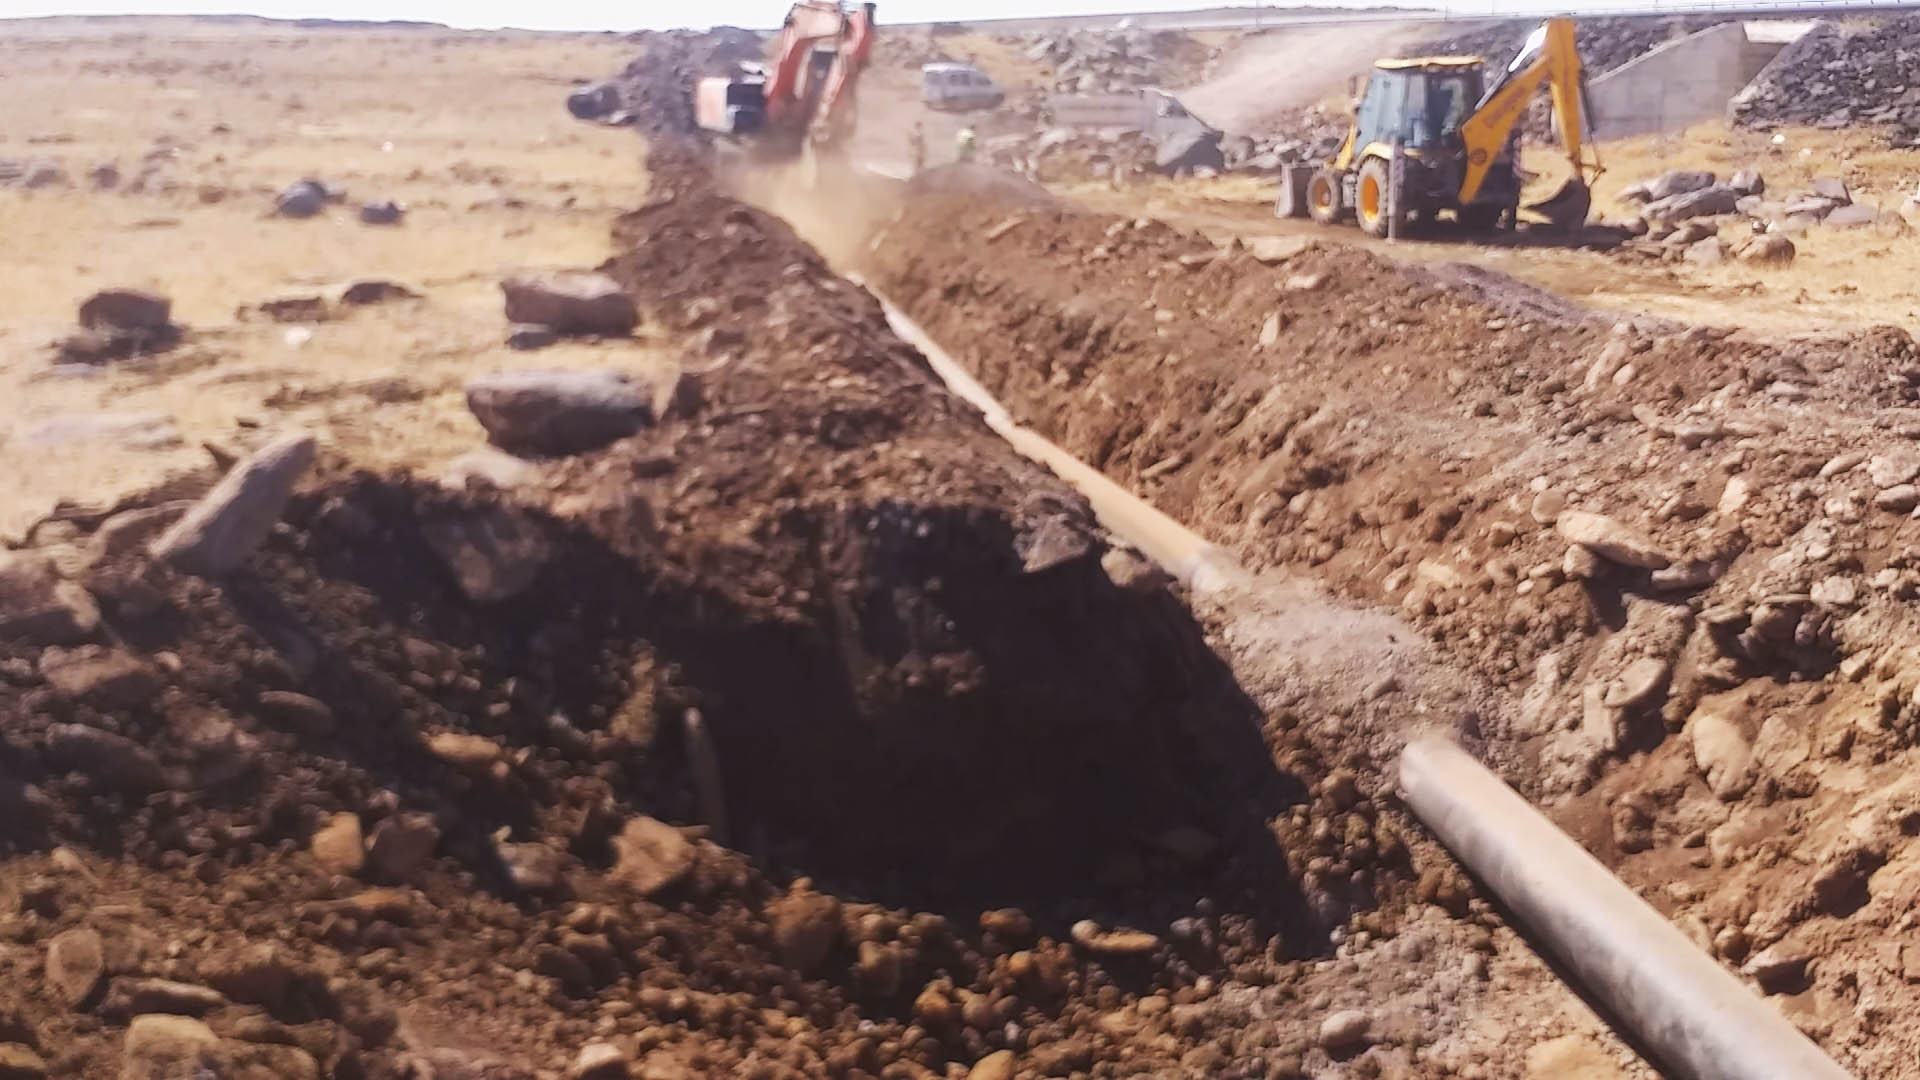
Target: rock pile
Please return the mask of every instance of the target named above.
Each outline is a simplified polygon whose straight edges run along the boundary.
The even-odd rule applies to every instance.
[[[1130,30],[1113,32],[1033,33],[1008,42],[1021,47],[1027,59],[1053,67],[1053,92],[1078,94],[1115,92],[1144,87],[1170,88],[1196,82],[1219,52],[1181,32]]]
[[[1920,16],[1905,16],[1861,23],[1821,23],[1785,50],[1728,106],[1733,123],[1762,130],[1789,124],[1810,124],[1827,129],[1863,124],[1890,125],[1896,145],[1920,145],[1920,81],[1911,76],[1920,59]]]
[[[985,143],[989,158],[996,164],[1044,182],[1079,179],[1105,179],[1130,171],[1207,177],[1224,173],[1271,175],[1291,164],[1329,160],[1337,151],[1346,133],[1346,119],[1317,106],[1298,111],[1267,134],[1256,136],[1199,130],[1157,142],[1144,134],[1078,130],[1049,126],[1028,133],[996,137]]]
[[[1792,261],[1796,249],[1790,238],[1817,226],[1852,228],[1874,225],[1905,231],[1905,219],[1865,203],[1856,203],[1843,181],[1831,178],[1816,179],[1808,189],[1779,198],[1767,199],[1764,179],[1754,170],[1741,170],[1722,183],[1711,171],[1673,170],[1622,190],[1621,201],[1637,206],[1637,213],[1625,223],[1626,230],[1642,238],[1633,248],[1642,253],[1652,250],[1664,258],[1711,264],[1730,256],[1757,263],[1774,264]],[[1722,225],[1745,224],[1752,229],[1750,237],[1735,247],[1721,240]]]
[[[1589,77],[1618,68],[1666,42],[1728,21],[1717,16],[1699,16],[1579,18],[1575,24],[1576,39]],[[1470,55],[1483,57],[1491,74],[1510,61],[1528,36],[1541,24],[1537,19],[1511,19],[1458,34],[1427,40],[1406,50],[1409,55]]]

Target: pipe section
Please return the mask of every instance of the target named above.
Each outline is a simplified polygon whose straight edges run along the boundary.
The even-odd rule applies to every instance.
[[[899,309],[881,297],[882,306],[895,333],[920,350],[951,391],[981,411],[986,423],[1023,455],[1043,465],[1082,493],[1105,528],[1134,546],[1194,592],[1209,592],[1224,588],[1239,577],[1238,563],[1228,554],[1038,433],[1018,425],[992,394],[940,348],[924,331]]]
[[[1671,1075],[1686,1080],[1850,1080],[1846,1072],[1786,1020],[1631,891],[1607,869],[1496,776],[1448,739],[1428,736],[1412,741],[1400,755],[1399,775],[1405,801],[1438,838],[1524,922],[1586,990],[1606,1007]]]

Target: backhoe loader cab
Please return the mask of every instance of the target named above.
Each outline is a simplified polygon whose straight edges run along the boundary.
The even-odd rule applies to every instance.
[[[1573,172],[1566,190],[1533,209],[1566,226],[1583,222],[1588,208],[1587,177],[1599,169],[1582,158],[1582,140],[1586,126],[1584,85],[1570,21],[1551,20],[1532,35],[1490,88],[1484,84],[1482,59],[1475,57],[1428,57],[1378,61],[1356,96],[1350,129],[1333,161],[1317,171],[1294,170],[1283,176],[1277,211],[1282,216],[1309,216],[1325,224],[1351,217],[1368,233],[1383,236],[1389,233],[1393,152],[1401,147],[1403,168],[1398,203],[1403,221],[1426,219],[1449,210],[1468,228],[1480,230],[1515,221],[1520,195],[1515,132],[1532,96],[1544,82],[1552,89],[1556,126],[1567,146]]]

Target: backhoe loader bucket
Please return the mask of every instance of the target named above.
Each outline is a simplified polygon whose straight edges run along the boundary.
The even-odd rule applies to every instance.
[[[1555,193],[1542,201],[1525,207],[1529,211],[1545,217],[1558,229],[1565,231],[1574,231],[1584,226],[1591,208],[1592,197],[1590,188],[1582,177],[1576,176],[1571,178]]]

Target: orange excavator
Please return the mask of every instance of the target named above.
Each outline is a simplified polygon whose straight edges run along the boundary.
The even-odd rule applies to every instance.
[[[699,127],[744,145],[760,160],[816,159],[839,146],[851,135],[855,122],[856,89],[875,43],[874,3],[847,4],[834,0],[799,0],[787,14],[770,62],[743,65],[738,74],[701,79],[695,91],[695,117]]]

